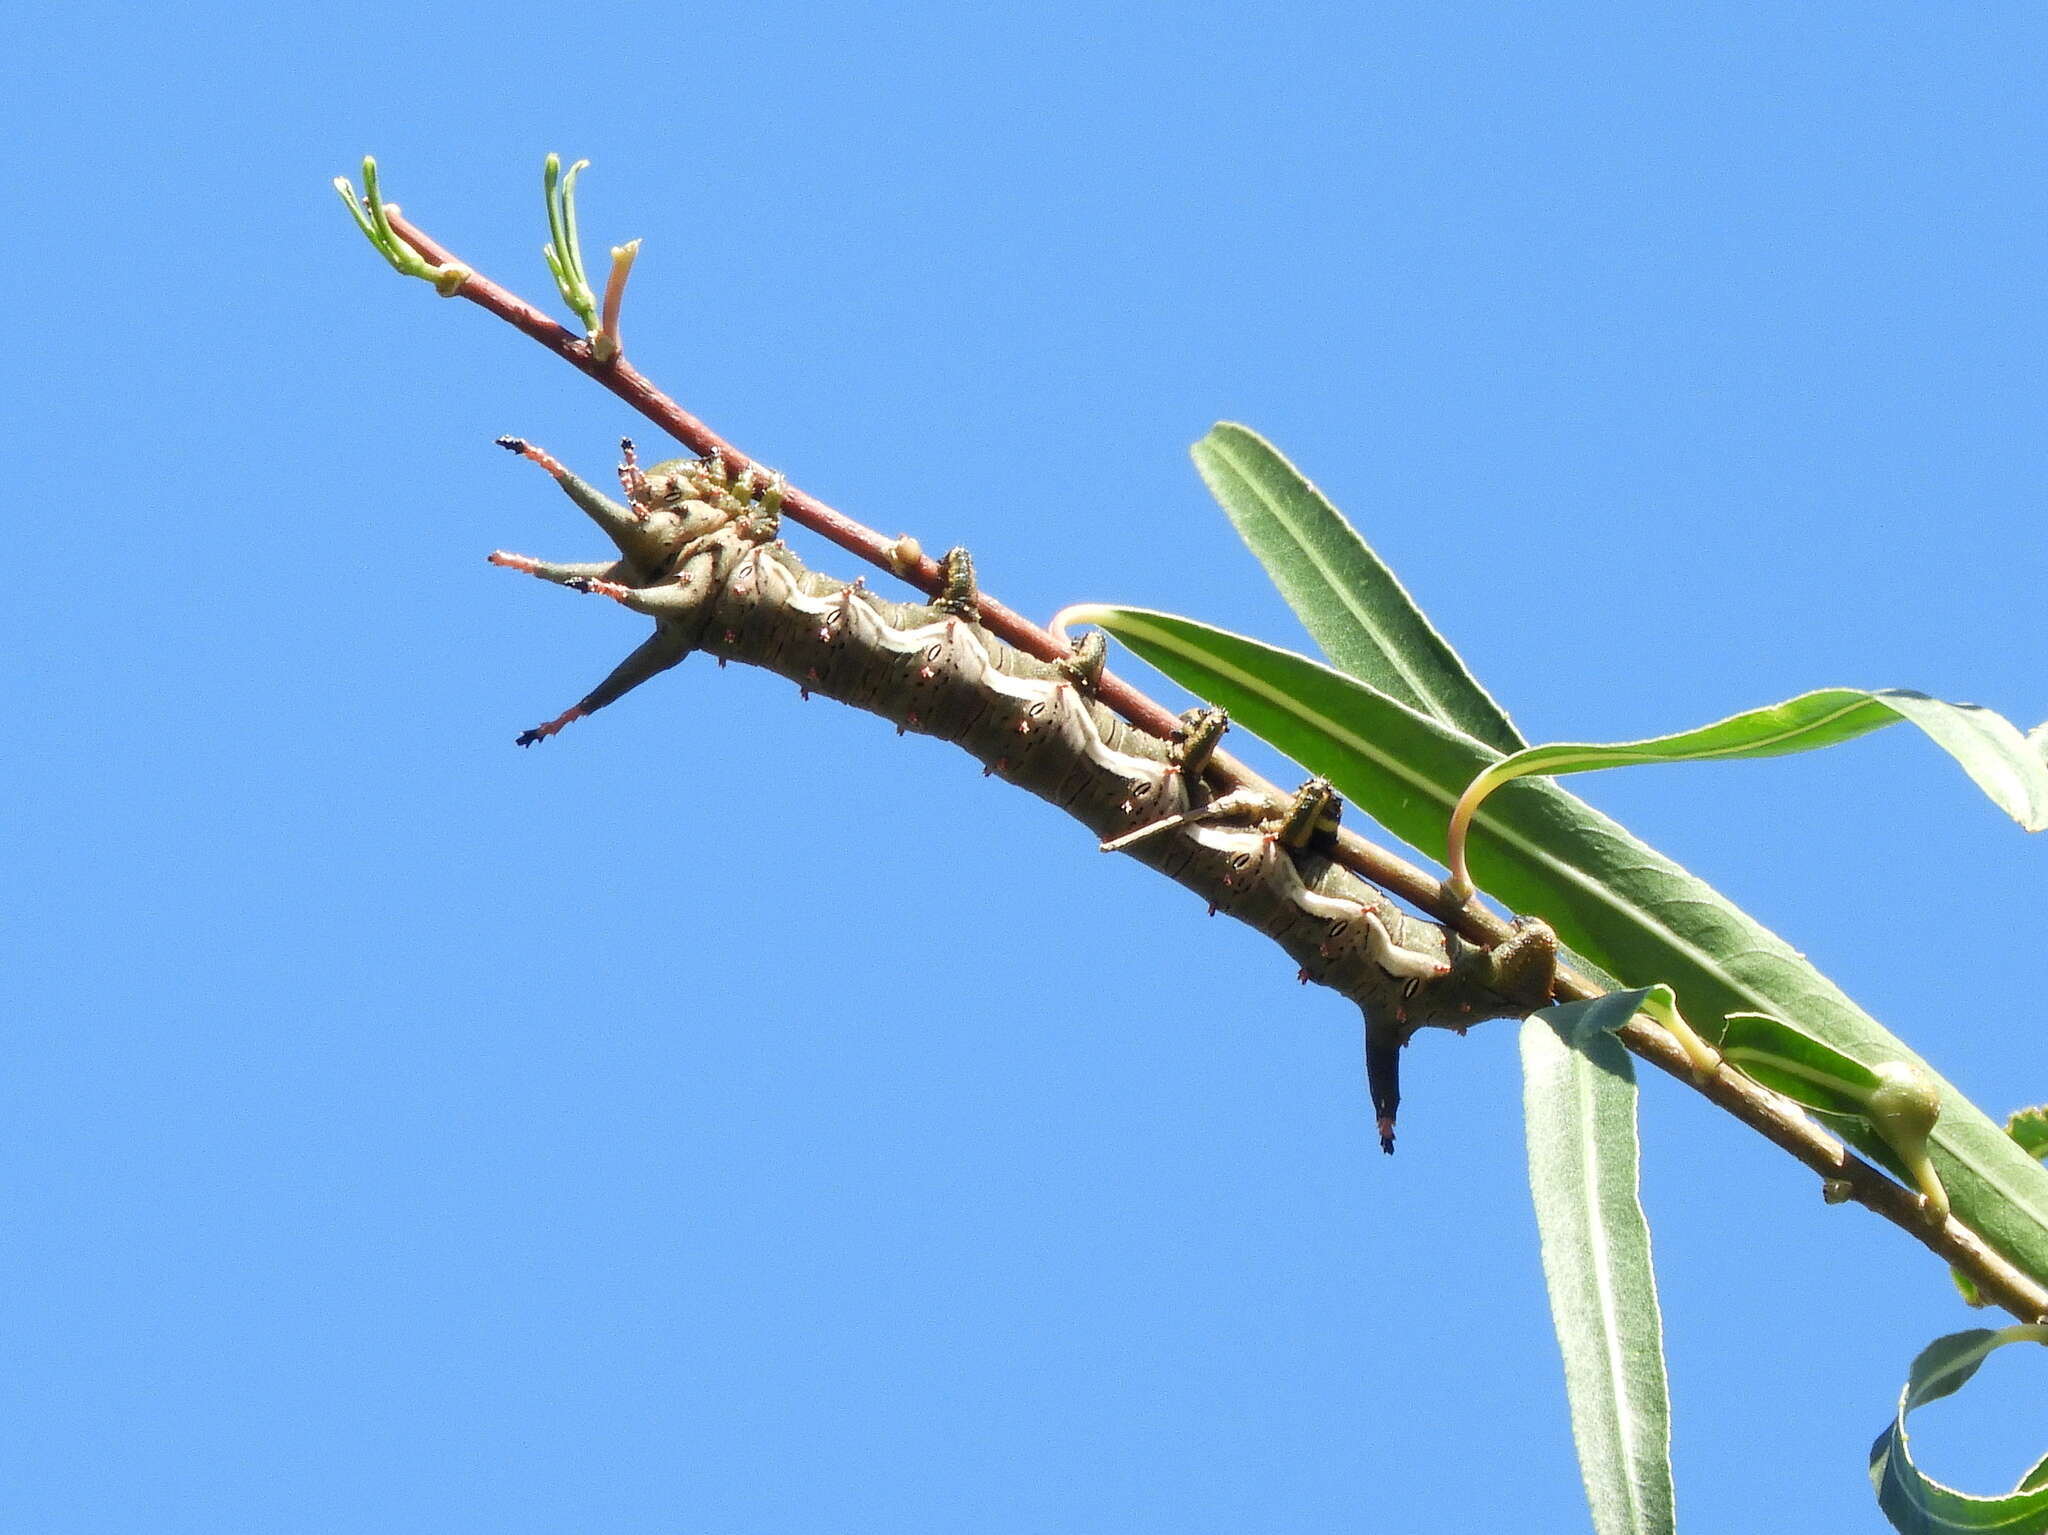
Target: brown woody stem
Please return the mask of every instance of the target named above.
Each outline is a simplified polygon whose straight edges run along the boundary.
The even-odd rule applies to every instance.
[[[1731,1070],[1697,1082],[1692,1062],[1669,1033],[1639,1016],[1617,1034],[1631,1051],[1696,1090],[1818,1174],[1848,1188],[1846,1197],[1878,1213],[1973,1281],[1983,1298],[2026,1322],[2048,1322],[2048,1288],[2025,1274],[1954,1218],[1930,1222],[1917,1194],[1858,1157],[1787,1100]],[[530,337],[602,385],[700,457],[718,454],[737,471],[754,467],[754,461],[656,387],[625,358],[599,363],[587,341],[463,262],[392,208],[389,223],[400,238],[436,266],[462,265],[470,273],[457,292]],[[1336,837],[1335,860],[1473,942],[1494,945],[1510,933],[1507,923],[1478,905],[1451,899],[1439,879],[1347,828]],[[931,596],[941,589],[941,566],[926,555],[907,559],[901,540],[885,537],[792,485],[786,490],[782,515]],[[1018,650],[1050,662],[1071,653],[1047,632],[982,592],[978,598],[982,625]],[[1181,725],[1172,711],[1123,680],[1105,672],[1096,693],[1101,702],[1132,724],[1166,737]],[[1213,758],[1208,777],[1222,789],[1249,788],[1283,802],[1287,795],[1220,750]],[[1590,999],[1604,990],[1585,977],[1561,966],[1555,991],[1560,1001]]]

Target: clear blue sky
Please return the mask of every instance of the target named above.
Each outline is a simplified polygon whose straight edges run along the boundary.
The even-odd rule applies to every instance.
[[[522,433],[597,475],[638,422],[524,339],[382,268],[326,185],[374,150],[393,195],[476,264],[541,300],[540,156],[587,155],[586,240],[646,239],[626,329],[637,360],[743,447],[884,530],[973,546],[991,590],[1040,617],[1075,599],[1157,604],[1284,640],[1299,632],[1198,486],[1184,448],[1219,417],[1265,430],[1356,518],[1532,736],[1625,738],[1831,683],[1910,686],[2043,717],[2044,17],[2023,4],[1222,6],[59,6],[16,14],[0,114],[14,167],[10,421],[10,1028],[5,1081],[5,1522],[17,1531],[941,1532],[1574,1531],[1585,1525],[1524,1188],[1512,1026],[1412,1051],[1400,1156],[1377,1155],[1349,1008],[1294,986],[1286,959],[950,753],[764,677],[695,663],[530,753],[512,735],[565,707],[638,638],[638,620],[485,566],[491,547],[589,558],[594,535],[492,437]],[[1646,1174],[1670,1332],[1681,1512],[1691,1530],[1877,1530],[1861,1462],[1918,1347],[1972,1320],[1922,1251],[1663,1079],[1645,1089]],[[1588,796],[1751,907],[1991,1109],[2048,1098],[2040,985],[2045,856],[1923,741],[1896,731],[1819,758],[1582,782]],[[2038,1360],[2001,1357],[1919,1435],[1934,1466],[1989,1491],[2045,1446]]]

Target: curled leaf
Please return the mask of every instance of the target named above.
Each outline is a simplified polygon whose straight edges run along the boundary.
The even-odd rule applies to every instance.
[[[1973,1329],[1935,1339],[1914,1361],[1893,1421],[1873,1444],[1868,1468],[1881,1508],[1896,1530],[1908,1535],[1946,1535],[1950,1532],[1998,1532],[2002,1535],[2048,1535],[2048,1460],[2025,1472],[2013,1491],[2001,1497],[1981,1497],[1962,1493],[1928,1477],[1913,1463],[1906,1431],[1906,1416],[1916,1408],[1949,1395],[1967,1383],[1990,1353],[2008,1344],[2025,1341],[2048,1344],[2048,1326],[2024,1325],[1997,1330]]]
[[[1757,758],[1798,753],[1844,742],[1903,720],[1913,723],[1953,757],[1986,794],[2027,831],[2048,830],[2048,725],[2025,737],[2003,716],[1977,705],[1949,703],[1913,691],[1835,688],[1816,691],[1685,732],[1625,743],[1559,743],[1526,748],[1493,763],[1474,777],[1453,809],[1448,838],[1453,890],[1469,895],[1472,886],[1465,864],[1466,836],[1480,805],[1501,785],[1528,775],[1557,775],[1638,764]]]

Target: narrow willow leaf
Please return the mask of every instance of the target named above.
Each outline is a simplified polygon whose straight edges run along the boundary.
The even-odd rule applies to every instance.
[[[1871,1447],[1869,1471],[1882,1511],[1902,1535],[1945,1535],[1949,1532],[1998,1532],[2002,1535],[2048,1535],[2048,1485],[2043,1484],[2045,1461],[2025,1473],[2013,1492],[2001,1497],[1979,1497],[1961,1493],[1924,1475],[1912,1462],[1905,1419],[1913,1409],[1954,1393],[1974,1375],[1986,1356],[2001,1346],[2022,1341],[2048,1344],[2048,1326],[2024,1325],[1997,1330],[1975,1329],[1940,1337],[1915,1358],[1894,1419]]]
[[[1241,424],[1221,422],[1190,449],[1197,469],[1238,532],[1327,658],[1337,667],[1500,751],[1513,752],[1527,743],[1365,540],[1307,478],[1264,438]]]
[[[1715,891],[1555,784],[1523,779],[1491,798],[1474,820],[1470,855],[1481,886],[1512,909],[1548,919],[1567,945],[1628,985],[1670,984],[1685,1001],[1689,1018],[1713,1039],[1730,1012],[1758,1012],[1788,1019],[1856,1061],[1924,1063],[1787,945]],[[1097,624],[1126,642],[1136,653],[1310,770],[1329,778],[1348,799],[1396,835],[1434,858],[1444,856],[1447,817],[1464,785],[1497,758],[1491,750],[1346,675],[1299,655],[1171,615],[1134,608],[1091,606],[1068,610],[1067,622]],[[1933,1160],[1959,1217],[2023,1271],[2048,1281],[2048,1170],[2028,1157],[2000,1128],[1947,1084],[1941,1084],[1941,1119],[1932,1139]],[[1881,1140],[1850,1125],[1843,1133],[1862,1149],[1883,1148]],[[1916,940],[1906,925],[1900,942]]]
[[[1559,743],[1519,750],[1481,772],[1465,790],[1453,812],[1448,833],[1453,873],[1462,879],[1464,832],[1479,805],[1500,785],[1527,775],[1556,775],[1640,764],[1744,759],[1793,754],[1841,743],[1904,720],[1914,724],[1950,754],[1993,801],[2029,831],[2048,829],[2048,766],[2039,741],[2026,738],[2004,716],[1976,705],[1950,703],[1911,691],[1834,688],[1812,692],[1685,732],[1621,744]]]
[[[1668,1391],[1648,1225],[1638,1197],[1637,1095],[1631,1058],[1610,1032],[1628,1020],[1651,994],[1643,989],[1544,1009],[1524,1022],[1521,1034],[1526,1132],[1532,1194],[1539,1222],[1543,1266],[1564,1362],[1575,1444],[1597,1535],[1666,1535],[1674,1529]]]

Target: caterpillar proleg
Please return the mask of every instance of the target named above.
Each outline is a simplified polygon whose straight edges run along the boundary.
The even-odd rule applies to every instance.
[[[1524,1015],[1549,1001],[1557,944],[1548,926],[1526,918],[1503,944],[1484,950],[1399,908],[1389,897],[1324,855],[1339,806],[1327,783],[1314,779],[1286,803],[1243,790],[1214,794],[1202,775],[1227,721],[1217,711],[1193,710],[1172,740],[1127,723],[1093,698],[1104,646],[1092,635],[1065,660],[1048,663],[1011,648],[978,625],[973,567],[963,549],[945,556],[945,588],[932,603],[896,603],[809,569],[776,539],[779,485],[732,475],[719,460],[675,460],[641,470],[627,444],[624,506],[607,498],[522,441],[500,441],[546,469],[619,548],[616,562],[558,564],[498,552],[491,562],[617,601],[654,619],[654,633],[573,709],[518,737],[529,746],[608,704],[694,651],[775,671],[811,693],[878,714],[899,728],[955,742],[995,774],[1057,805],[1082,823],[1105,849],[1135,858],[1276,941],[1298,964],[1300,977],[1337,989],[1364,1013],[1368,1081],[1383,1150],[1391,1151],[1399,1095],[1399,1051],[1421,1027],[1464,1029],[1487,1018]]]

